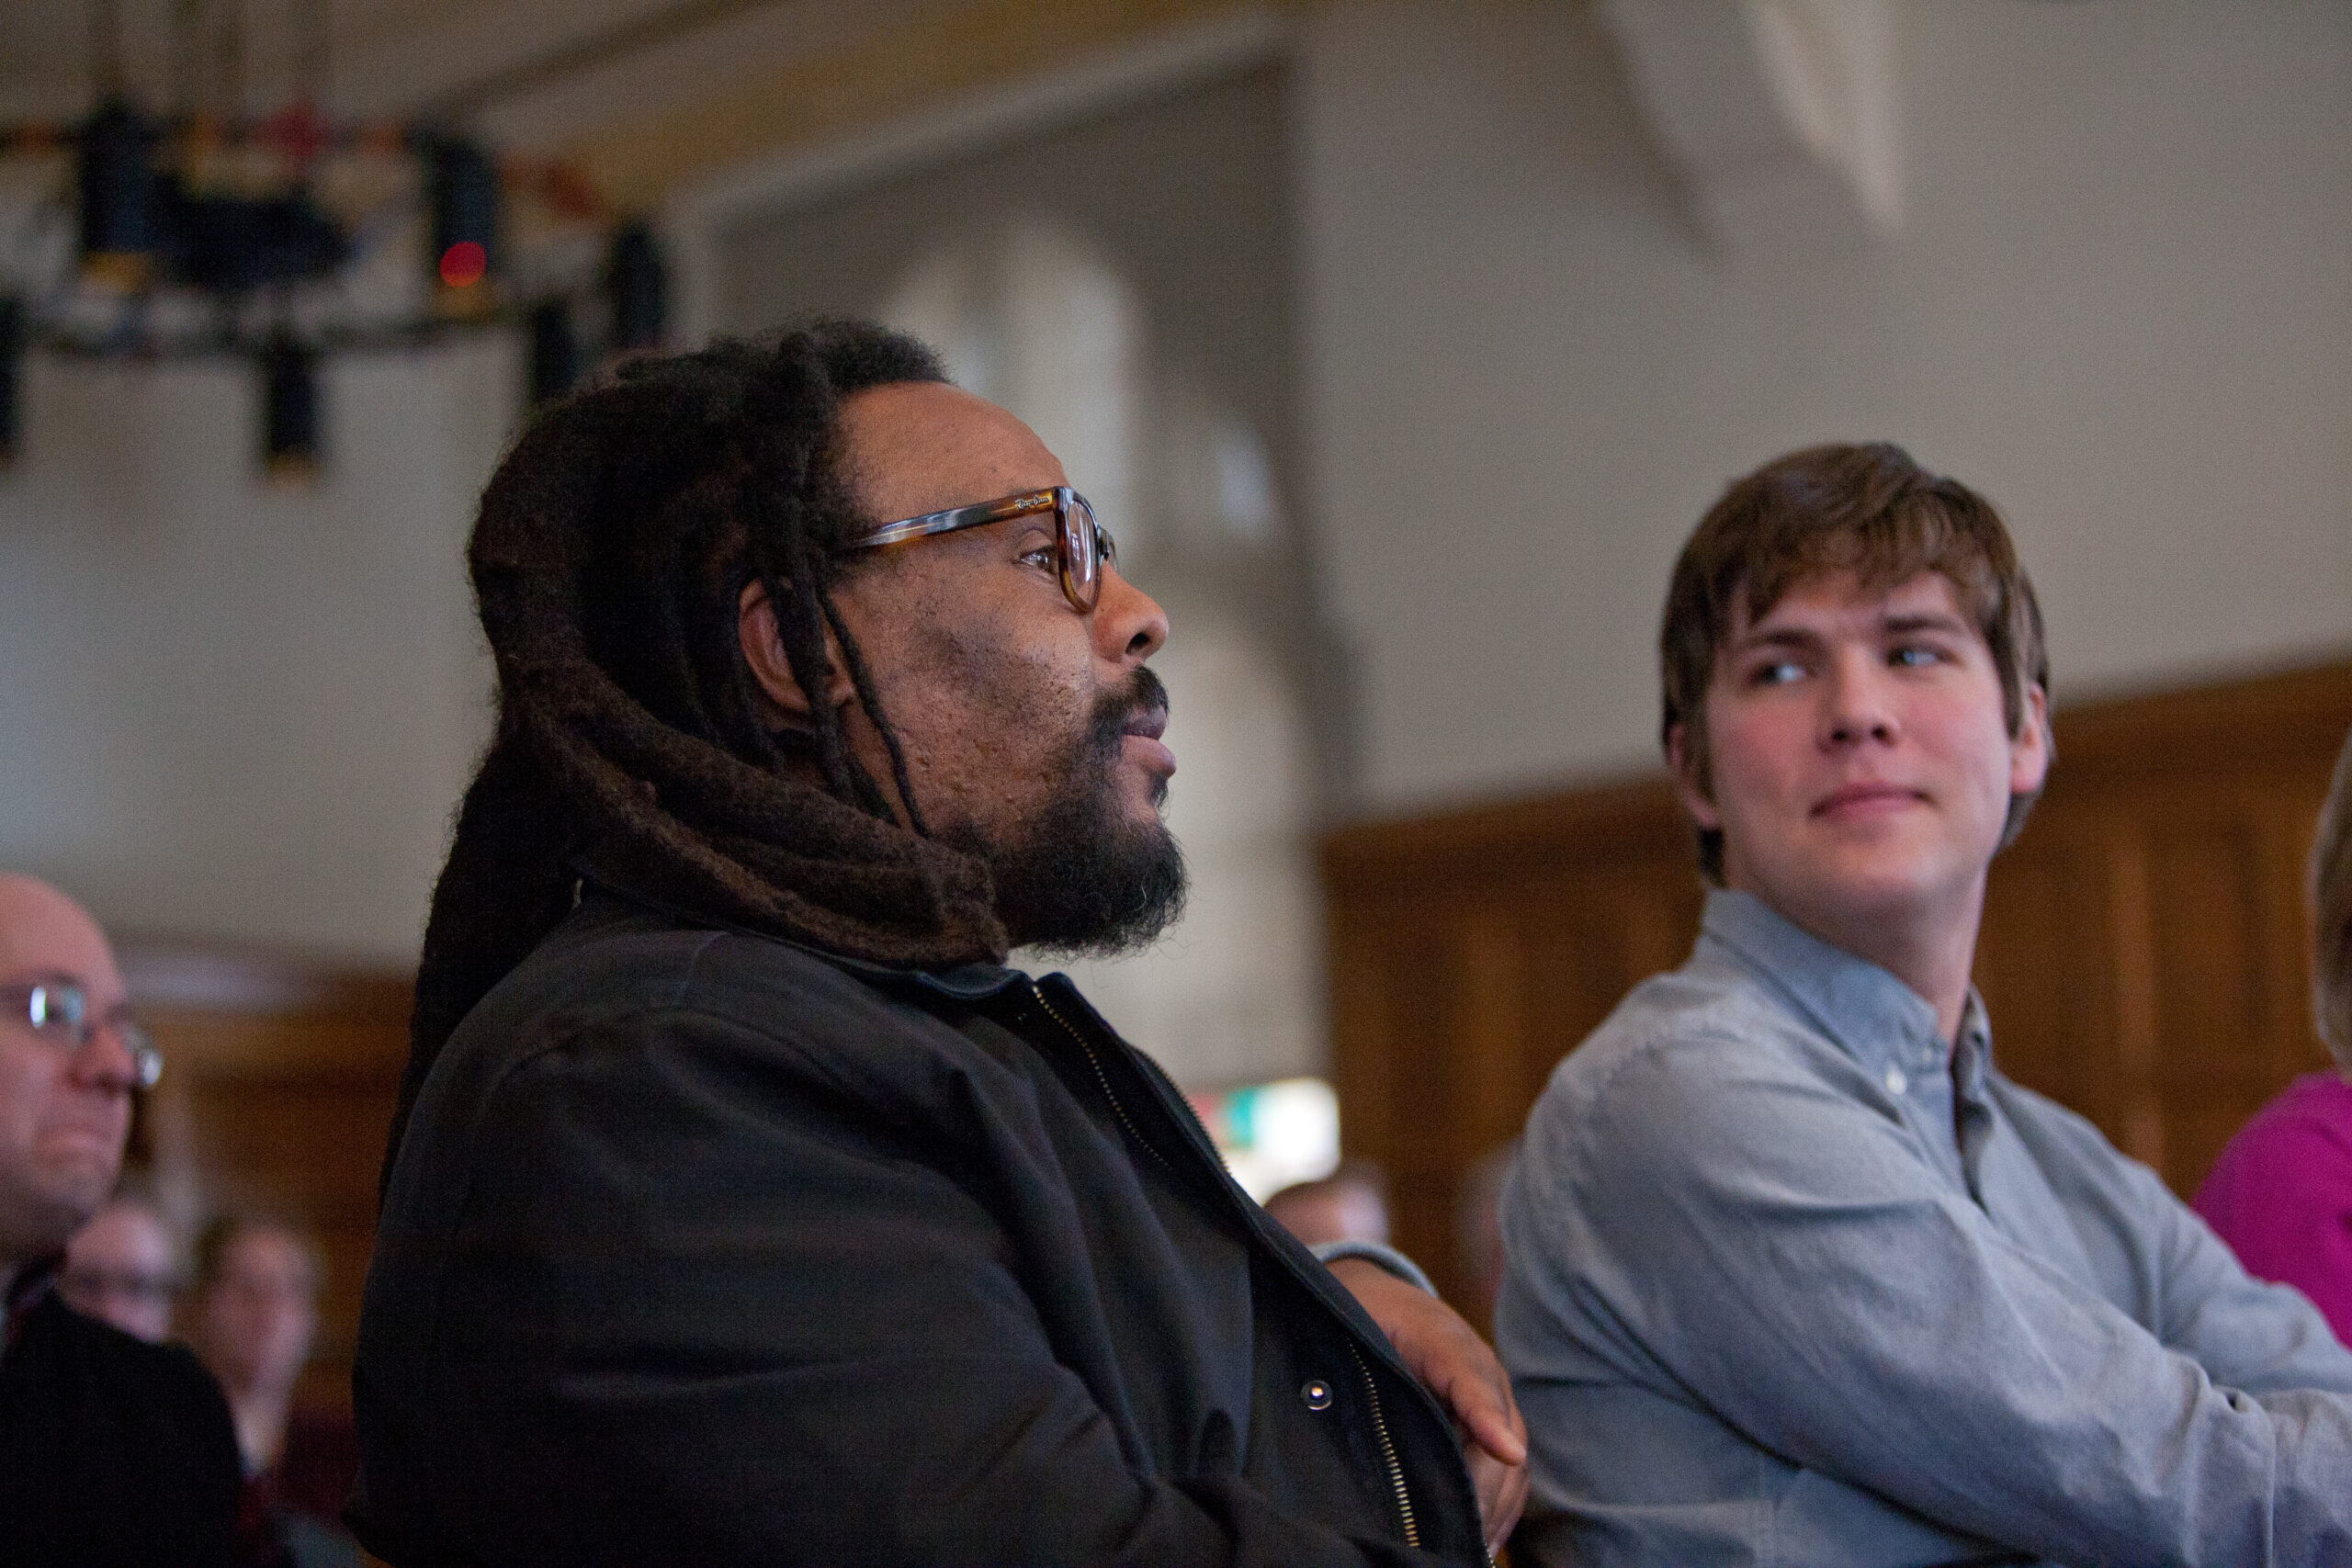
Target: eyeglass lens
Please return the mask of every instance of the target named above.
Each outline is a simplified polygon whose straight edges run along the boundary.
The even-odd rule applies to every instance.
[[[1059,509],[1058,518],[1062,537],[1062,551],[1069,596],[1081,612],[1091,611],[1099,595],[1102,558],[1102,532],[1088,502],[1073,491],[1067,505]]]
[[[76,985],[50,982],[25,987],[27,1022],[37,1035],[76,1051],[110,1021],[92,1019],[85,993]],[[134,1080],[141,1089],[152,1088],[161,1076],[162,1054],[143,1029],[127,1018],[119,1017],[111,1022],[132,1064]]]

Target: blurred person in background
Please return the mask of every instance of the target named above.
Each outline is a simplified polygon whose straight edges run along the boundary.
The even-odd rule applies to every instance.
[[[187,1337],[219,1380],[229,1400],[247,1481],[241,1506],[241,1537],[249,1562],[259,1565],[289,1561],[297,1568],[339,1568],[360,1561],[356,1546],[336,1522],[356,1467],[347,1424],[302,1416],[294,1404],[295,1389],[315,1338],[322,1269],[319,1250],[307,1235],[288,1225],[253,1217],[228,1215],[209,1224],[196,1243]]]
[[[282,1453],[296,1382],[307,1359],[317,1325],[318,1262],[309,1241],[287,1227],[264,1221],[232,1217],[214,1220],[198,1239],[187,1337],[219,1381],[229,1400],[246,1471],[254,1475],[275,1468]]]
[[[167,1219],[144,1190],[127,1183],[70,1242],[56,1288],[71,1307],[152,1343],[161,1343],[171,1335],[174,1304],[183,1281],[179,1243]]]
[[[1365,1243],[1385,1246],[1390,1241],[1390,1224],[1385,1201],[1385,1178],[1378,1167],[1367,1161],[1347,1161],[1329,1176],[1283,1188],[1267,1199],[1264,1210],[1301,1242],[1311,1248],[1340,1243]]]
[[[105,936],[86,913],[53,887],[22,875],[0,875],[0,1563],[210,1568],[229,1562],[239,1486],[235,1434],[219,1386],[186,1348],[153,1344],[72,1309],[53,1287],[70,1239],[101,1209],[118,1179],[136,1089],[153,1082],[161,1060],[130,1017],[122,980]]]
[[[949,383],[927,348],[878,326],[840,321],[630,367],[538,414],[490,481],[469,549],[480,609],[500,676],[498,735],[465,799],[428,924],[355,1373],[364,1471],[354,1514],[368,1547],[394,1564],[1125,1564],[1132,1568],[1359,1568],[1479,1563],[1518,1515],[1525,1448],[1499,1365],[1457,1314],[1374,1258],[1316,1259],[1234,1184],[1181,1094],[1067,980],[1005,967],[1012,947],[1114,953],[1151,940],[1177,912],[1184,868],[1165,824],[1167,692],[1147,664],[1168,635],[1161,609],[1117,572],[1108,536],[1034,431]]]
[[[2352,1345],[2352,737],[2347,737],[2322,811],[2312,857],[2310,878],[2315,920],[2312,975],[2316,1029],[2335,1059],[2335,1069],[2301,1077],[2264,1109],[2225,1146],[2195,1198],[2195,1207],[2233,1248],[2251,1273],[2298,1288],[2325,1314],[2338,1339]]]

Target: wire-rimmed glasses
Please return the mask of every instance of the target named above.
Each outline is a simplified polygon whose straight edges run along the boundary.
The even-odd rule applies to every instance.
[[[1091,613],[1099,598],[1102,565],[1116,562],[1115,542],[1096,518],[1089,502],[1067,484],[899,520],[842,544],[837,548],[846,551],[876,547],[1049,512],[1055,517],[1055,546],[1057,574],[1066,598],[1080,615]]]
[[[95,1012],[81,984],[62,977],[48,977],[0,987],[0,1017],[23,1022],[36,1039],[68,1053],[78,1052],[102,1029],[112,1028],[131,1060],[134,1083],[141,1089],[153,1088],[161,1076],[164,1057],[151,1036],[121,1009],[101,1017]]]

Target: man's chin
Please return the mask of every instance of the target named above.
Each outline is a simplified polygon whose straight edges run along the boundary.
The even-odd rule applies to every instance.
[[[106,1166],[61,1169],[53,1165],[40,1173],[36,1190],[27,1193],[17,1223],[27,1234],[28,1255],[62,1250],[67,1241],[102,1208],[119,1173],[119,1164]]]
[[[1181,917],[1189,886],[1181,848],[1154,811],[1144,819],[1098,840],[1082,853],[1054,856],[1050,864],[1033,863],[1015,871],[999,864],[1000,911],[1015,943],[1062,956],[1114,957],[1147,947]]]

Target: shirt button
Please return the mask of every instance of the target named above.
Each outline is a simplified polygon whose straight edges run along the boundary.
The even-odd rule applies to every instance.
[[[1330,1386],[1323,1380],[1314,1379],[1306,1382],[1301,1389],[1302,1400],[1310,1410],[1318,1411],[1324,1410],[1331,1404],[1333,1397]]]
[[[1899,1096],[1906,1092],[1909,1083],[1908,1078],[1899,1067],[1889,1066],[1884,1075],[1883,1081],[1888,1092]]]

